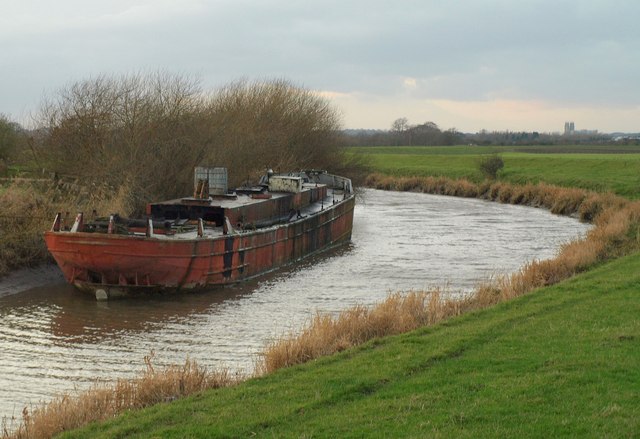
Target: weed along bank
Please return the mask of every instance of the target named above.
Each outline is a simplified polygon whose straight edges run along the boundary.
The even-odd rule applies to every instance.
[[[69,229],[58,213],[50,231],[45,232],[45,242],[68,282],[102,300],[136,294],[183,291],[233,283],[265,273],[313,254],[348,242],[351,238],[355,197],[350,179],[315,170],[276,174],[269,172],[261,178],[259,184],[228,191],[225,168],[195,168],[194,196],[148,204],[145,219],[126,219],[114,214],[104,218],[88,218],[80,212]]]

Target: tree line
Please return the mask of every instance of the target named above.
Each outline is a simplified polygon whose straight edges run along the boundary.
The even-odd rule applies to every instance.
[[[414,125],[410,125],[405,117],[394,120],[389,130],[347,130],[343,131],[343,143],[348,146],[447,146],[461,144],[464,140],[464,134],[459,132],[454,128],[442,130],[433,122],[426,122],[422,124]]]
[[[357,174],[365,173],[356,158],[346,155],[340,144],[340,114],[325,98],[285,80],[237,81],[213,91],[204,90],[197,78],[161,73],[115,76],[104,75],[74,83],[44,99],[34,118],[34,128],[27,132],[4,117],[0,119],[0,162],[7,164],[16,163],[75,180],[86,187],[127,198],[132,211],[140,212],[148,201],[183,196],[192,192],[194,166],[221,166],[229,168],[230,188],[248,181],[256,181],[269,167],[277,172],[313,168]]]
[[[464,145],[496,146],[519,145],[555,145],[608,143],[612,141],[612,137],[606,134],[593,132],[583,133],[577,132],[570,135],[555,133],[550,133],[515,131],[494,131],[482,130],[476,133],[463,133],[453,128],[441,130],[436,123],[430,121],[421,124],[411,125],[406,117],[395,119],[388,130],[344,130],[342,142],[347,146],[439,146]]]

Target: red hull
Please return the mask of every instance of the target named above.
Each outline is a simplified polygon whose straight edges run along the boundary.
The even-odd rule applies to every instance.
[[[144,291],[189,290],[228,284],[259,275],[318,252],[349,241],[353,223],[354,195],[330,206],[321,211],[298,220],[258,230],[209,238],[179,239],[171,240],[154,237],[76,232],[45,232],[45,239],[47,246],[69,282],[80,288],[94,292],[97,298],[102,299]]]

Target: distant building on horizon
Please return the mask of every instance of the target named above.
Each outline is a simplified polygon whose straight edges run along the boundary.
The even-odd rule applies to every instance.
[[[598,134],[598,130],[577,130],[576,131],[574,122],[565,122],[564,127],[564,135],[596,135]]]
[[[565,122],[564,127],[564,133],[565,135],[569,135],[573,134],[575,130],[575,126],[574,122]]]

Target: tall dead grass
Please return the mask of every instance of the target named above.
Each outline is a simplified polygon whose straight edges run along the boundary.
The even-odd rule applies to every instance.
[[[188,358],[182,366],[172,365],[157,371],[152,364],[153,354],[144,358],[146,368],[137,379],[120,379],[113,383],[96,384],[91,388],[76,395],[64,394],[49,402],[31,409],[27,408],[23,410],[21,419],[4,419],[2,427],[2,439],[24,439],[50,438],[59,433],[83,426],[96,421],[108,419],[127,410],[137,409],[187,396],[204,390],[230,386],[238,382],[240,378],[226,370],[209,371]]]
[[[262,353],[262,362],[257,369],[262,373],[269,373],[280,368],[302,363],[324,355],[328,355],[382,336],[404,332],[426,325],[434,324],[468,311],[482,309],[526,294],[537,288],[557,283],[608,259],[620,256],[640,248],[640,204],[611,194],[601,194],[573,188],[563,188],[545,184],[512,185],[508,183],[487,181],[477,185],[465,180],[452,180],[442,177],[396,177],[374,174],[366,178],[366,184],[371,187],[388,190],[417,191],[429,193],[481,198],[501,202],[547,208],[553,213],[576,216],[585,221],[592,221],[595,226],[585,237],[563,245],[554,259],[539,261],[531,261],[514,273],[496,276],[479,284],[473,292],[459,299],[444,296],[440,290],[393,294],[384,301],[370,308],[358,306],[334,316],[317,314],[299,334],[289,334],[269,344]]]
[[[457,180],[444,177],[396,177],[375,173],[369,175],[365,180],[365,185],[372,188],[386,190],[409,191],[473,198],[478,198],[505,203],[545,208],[556,214],[577,216],[582,221],[592,222],[603,212],[612,208],[618,210],[629,203],[628,199],[609,193],[598,193],[582,189],[560,187],[542,183],[535,184],[515,185],[507,182],[487,180],[478,184],[462,179]]]
[[[336,316],[317,313],[301,333],[294,333],[274,341],[267,345],[256,368],[256,373],[261,374],[270,373],[280,368],[302,363],[356,346],[374,338],[407,332],[422,326],[432,324],[445,318],[460,314],[460,301],[443,299],[441,290],[435,289],[428,292],[411,292],[405,295],[398,293],[391,294],[383,301],[372,307],[358,305],[341,312]]]
[[[66,225],[71,226],[77,212],[82,211],[88,213],[96,210],[98,214],[105,215],[114,212],[129,212],[132,204],[130,195],[123,185],[116,191],[112,191],[105,187],[99,188],[87,188],[72,182],[63,182],[46,179],[15,179],[0,191],[0,205],[3,209],[0,213],[0,276],[15,268],[36,265],[45,261],[49,258],[43,238],[43,232],[49,229],[57,212],[65,213],[71,209]]]
[[[484,192],[483,188],[465,179],[455,180],[444,177],[435,177],[431,176],[423,177],[394,177],[381,174],[370,174],[364,180],[364,186],[385,190],[410,191],[452,196],[467,197],[477,197],[480,189]]]

